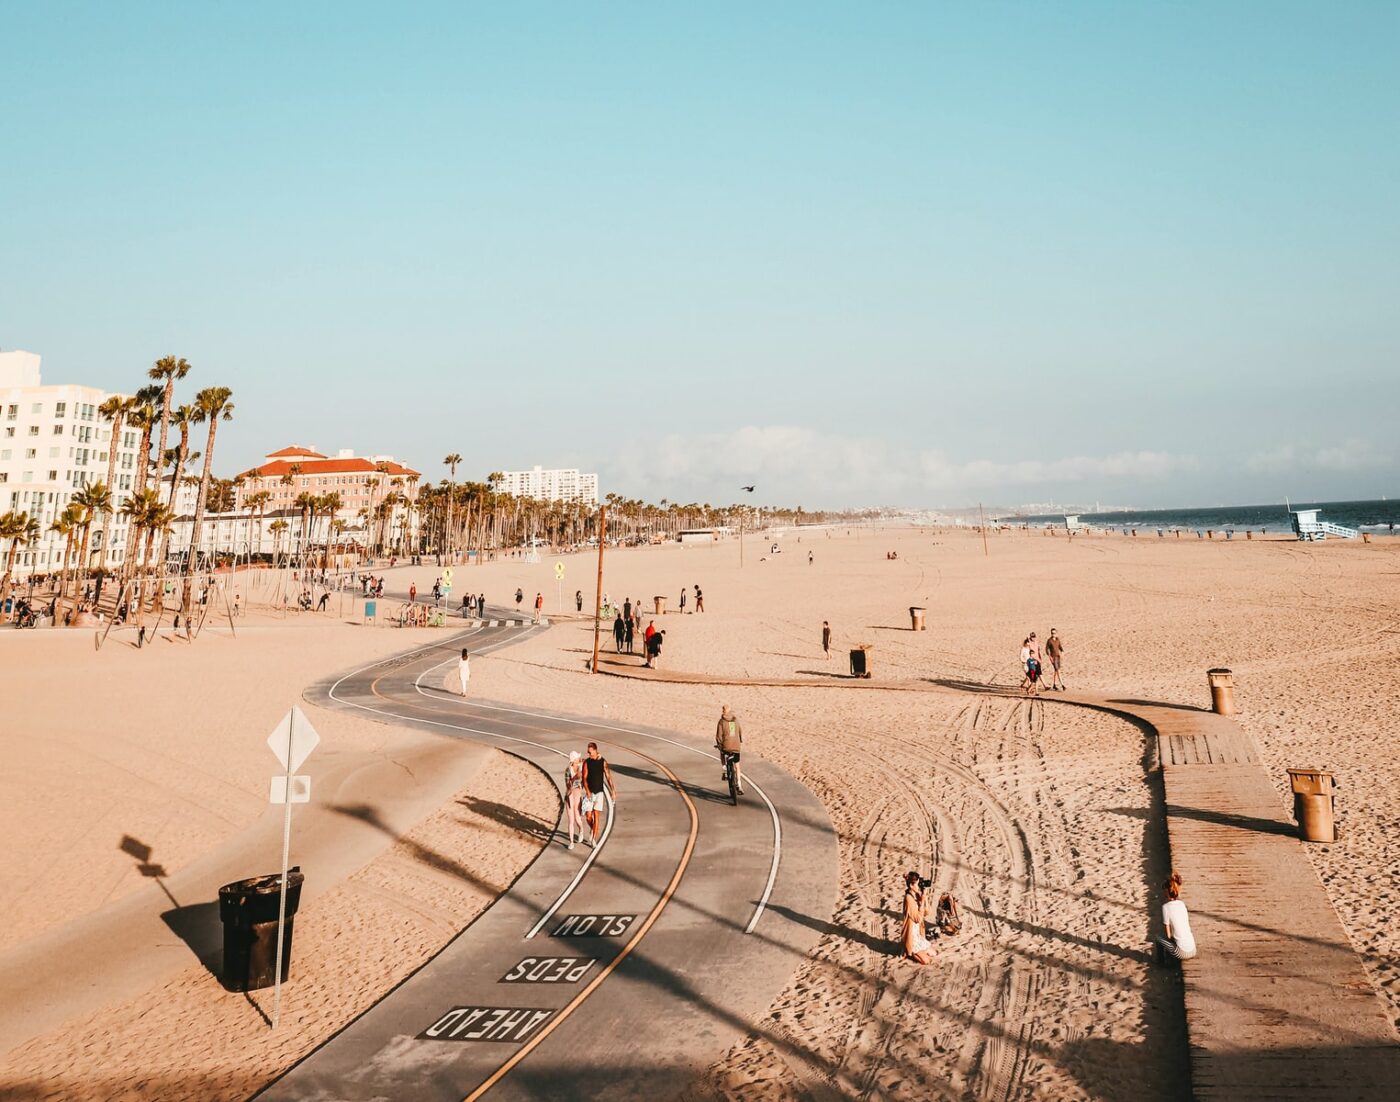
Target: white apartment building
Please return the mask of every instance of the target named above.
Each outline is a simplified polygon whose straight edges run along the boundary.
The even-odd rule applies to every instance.
[[[519,497],[528,497],[541,500],[571,502],[594,506],[598,505],[598,477],[596,473],[582,473],[577,469],[544,469],[539,465],[528,471],[506,471],[497,485],[497,490]]]
[[[20,549],[15,561],[16,579],[61,569],[66,540],[48,529],[80,488],[107,480],[109,455],[114,447],[118,455],[112,490],[116,511],[132,489],[139,452],[139,433],[124,429],[120,440],[112,440],[111,426],[97,409],[111,394],[99,388],[72,384],[42,385],[39,355],[22,351],[0,352],[0,512],[26,512],[40,522],[41,540]],[[109,565],[122,563],[127,535],[125,519],[117,512],[111,517]],[[100,562],[101,521],[92,528],[89,567]]]

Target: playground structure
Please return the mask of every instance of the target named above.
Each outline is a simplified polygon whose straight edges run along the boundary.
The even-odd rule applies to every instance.
[[[1338,525],[1319,519],[1320,509],[1301,509],[1296,511],[1290,511],[1292,527],[1299,540],[1309,541],[1325,539],[1329,536],[1351,539],[1358,538],[1359,530]]]

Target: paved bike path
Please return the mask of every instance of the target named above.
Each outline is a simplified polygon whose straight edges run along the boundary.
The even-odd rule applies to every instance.
[[[721,791],[719,760],[703,738],[458,697],[440,687],[464,644],[478,658],[544,628],[478,627],[307,690],[308,699],[451,736],[485,741],[539,766],[559,785],[568,751],[596,740],[613,767],[619,795],[600,848],[567,849],[566,819],[536,860],[499,900],[425,966],[258,1096],[270,1102],[393,1099],[551,1098],[675,1097],[762,1021],[765,1011],[827,927],[836,897],[837,858],[834,834],[821,802],[784,771],[756,759],[745,760],[747,794],[735,808]]]

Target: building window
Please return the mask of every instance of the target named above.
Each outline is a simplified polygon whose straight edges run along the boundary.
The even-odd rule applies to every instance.
[[[51,447],[49,450],[49,458],[58,458],[60,453],[60,448],[56,447]]]
[[[60,424],[55,424],[53,427],[53,435],[62,435],[64,431],[64,426]]]
[[[56,482],[58,479],[58,470],[50,470],[48,473],[48,482]]]
[[[66,417],[66,402],[61,401],[56,403],[55,408],[55,417],[60,419]]]
[[[41,428],[37,424],[29,426],[28,435],[33,436],[38,436]]]
[[[42,402],[37,402],[32,404],[31,410],[31,414],[38,415],[42,413]]]
[[[25,454],[25,459],[31,459],[36,458],[37,453],[37,449],[30,448],[32,449],[26,449]]]
[[[18,407],[16,404],[10,404],[7,408],[7,420],[13,420],[17,419]]]

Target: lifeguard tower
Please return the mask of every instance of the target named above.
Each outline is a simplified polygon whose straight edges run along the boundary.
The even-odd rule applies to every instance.
[[[1080,520],[1080,515],[1076,514],[1067,514],[1065,517],[1065,529],[1071,534],[1083,531],[1085,527]]]
[[[1309,541],[1325,539],[1329,536],[1353,539],[1359,535],[1358,530],[1320,520],[1320,509],[1302,509],[1290,512],[1293,530],[1299,539]]]

